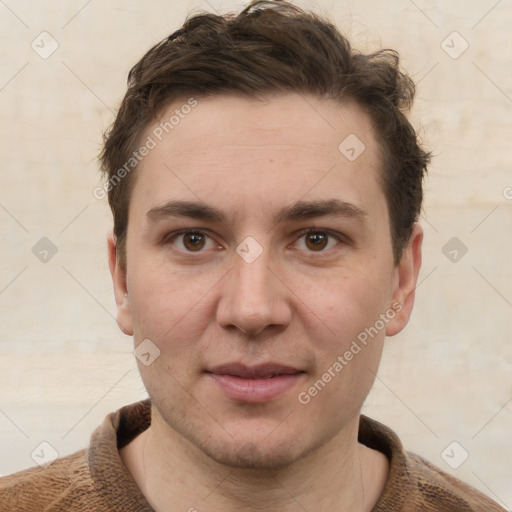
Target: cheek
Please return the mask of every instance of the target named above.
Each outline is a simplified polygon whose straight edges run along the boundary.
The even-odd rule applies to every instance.
[[[359,390],[364,394],[371,386],[381,357],[386,327],[396,313],[388,314],[389,303],[391,295],[391,276],[380,270],[378,266],[366,265],[360,269],[352,268],[347,270],[345,274],[316,293],[317,302],[323,305],[323,317],[330,334],[329,343],[325,343],[322,348],[322,371],[329,370],[341,355],[343,370],[336,372],[338,382],[343,381],[343,386]],[[340,369],[339,365],[335,368]]]
[[[307,334],[315,354],[316,364],[315,372],[298,398],[301,404],[306,404],[311,415],[317,418],[322,418],[325,424],[338,425],[352,415],[359,411],[374,382],[382,352],[385,335],[385,323],[380,319],[387,307],[386,294],[378,292],[377,280],[361,276],[357,280],[352,273],[352,277],[333,282],[317,291],[309,290],[308,305],[299,314],[306,318],[310,318],[309,329],[321,318],[321,330],[313,329]]]
[[[152,264],[139,262],[134,262],[128,277],[128,290],[130,298],[130,308],[134,321],[135,339],[139,340],[148,337],[161,344],[175,337],[186,328],[186,335],[189,339],[194,337],[194,331],[199,332],[205,318],[210,296],[219,280],[219,276],[215,273],[203,272],[198,280],[196,269],[181,268],[177,270],[172,268],[167,261],[157,261]],[[148,257],[145,261],[150,262],[152,257]]]
[[[222,276],[214,272],[202,272],[198,279],[197,270],[182,269],[178,272],[171,270],[166,262],[161,262],[157,265],[133,265],[129,283],[130,305],[134,328],[134,339],[136,347],[147,338],[156,345],[159,355],[152,365],[146,366],[139,359],[138,364],[140,373],[149,394],[163,392],[177,403],[184,399],[195,378],[201,372],[202,352],[204,348],[204,335],[215,313],[213,296]]]
[[[327,338],[332,340],[331,347],[341,350],[348,343],[354,339],[364,330],[374,325],[380,314],[384,312],[389,300],[390,283],[369,271],[367,266],[363,272],[356,269],[340,269],[339,275],[335,279],[331,278],[314,286],[305,286],[303,294],[305,307],[305,314],[309,308],[308,316],[316,316],[325,327]]]
[[[347,400],[346,392],[350,389],[351,400],[358,404],[360,399],[364,399],[374,380],[382,352],[386,326],[392,317],[382,317],[386,312],[389,300],[388,295],[389,284],[375,276],[351,271],[346,277],[326,283],[322,287],[309,288],[307,292],[307,306],[298,314],[310,319],[308,336],[313,344],[317,363],[316,380],[327,373],[324,380],[329,380],[329,390],[325,395],[325,399],[337,401],[342,395]],[[315,323],[319,328],[314,328]]]

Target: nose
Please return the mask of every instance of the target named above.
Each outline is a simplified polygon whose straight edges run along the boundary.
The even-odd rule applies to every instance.
[[[247,335],[253,337],[260,335],[265,331],[282,329],[289,324],[291,317],[291,307],[286,293],[286,289],[276,275],[274,271],[270,269],[268,260],[263,254],[250,264],[239,256],[235,254],[233,268],[223,281],[222,295],[219,301],[217,311],[217,322],[225,329],[237,329]]]

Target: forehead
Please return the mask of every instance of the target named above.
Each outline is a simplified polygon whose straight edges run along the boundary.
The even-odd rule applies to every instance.
[[[341,104],[331,100],[303,94],[290,93],[281,95],[269,95],[258,99],[235,95],[222,95],[203,98],[185,98],[176,101],[161,110],[158,120],[147,127],[144,132],[159,141],[169,142],[168,149],[182,150],[184,142],[197,148],[205,150],[220,143],[227,147],[231,141],[238,147],[242,142],[249,148],[263,144],[269,148],[283,143],[306,148],[316,145],[321,146],[337,158],[343,153],[349,160],[354,161],[353,154],[342,152],[340,146],[347,136],[352,135],[351,141],[356,143],[358,152],[363,148],[362,143],[372,151],[375,139],[372,123],[367,113],[355,102]],[[180,141],[176,144],[172,145],[173,138]]]
[[[177,197],[200,200],[220,206],[219,202],[228,201],[239,209],[250,204],[265,208],[265,198],[283,202],[294,202],[307,195],[312,200],[340,193],[343,199],[362,207],[383,198],[378,179],[380,153],[369,116],[355,103],[340,105],[330,100],[296,94],[279,96],[270,96],[260,100],[231,95],[194,99],[186,98],[176,101],[160,112],[159,119],[146,128],[142,140],[151,142],[152,148],[139,164],[132,201],[151,207]]]

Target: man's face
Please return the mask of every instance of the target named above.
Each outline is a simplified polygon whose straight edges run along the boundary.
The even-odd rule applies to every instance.
[[[125,333],[134,335],[136,346],[145,340],[149,354],[139,364],[141,375],[158,415],[152,422],[168,434],[178,434],[218,462],[266,467],[286,464],[338,437],[341,432],[354,437],[357,416],[374,380],[386,334],[396,334],[408,320],[419,262],[407,248],[402,266],[394,267],[386,198],[377,178],[382,165],[379,150],[369,117],[355,104],[341,106],[328,100],[291,94],[258,101],[228,95],[201,100],[160,142],[156,135],[160,121],[148,127],[141,140],[152,137],[157,143],[139,165],[130,204],[126,249],[127,265],[126,279],[117,264],[111,239],[111,261],[118,305],[118,320]],[[161,114],[164,123],[184,102],[174,103]],[[366,331],[366,344],[352,345]],[[160,356],[146,366],[158,351]]]

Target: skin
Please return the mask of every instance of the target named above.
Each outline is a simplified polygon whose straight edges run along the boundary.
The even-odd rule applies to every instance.
[[[140,162],[131,199],[126,246],[127,269],[120,267],[113,234],[108,236],[109,259],[117,305],[118,322],[123,332],[134,337],[135,346],[148,338],[160,349],[160,356],[148,367],[138,362],[142,378],[152,402],[152,425],[120,452],[129,470],[154,510],[245,511],[278,510],[286,512],[309,510],[370,511],[384,488],[389,465],[384,455],[357,443],[360,409],[374,381],[386,337],[400,332],[409,321],[421,259],[422,229],[416,225],[398,266],[394,265],[386,199],[378,179],[381,157],[369,116],[356,104],[341,105],[315,96],[286,95],[265,97],[263,101],[228,95],[204,99]],[[228,398],[204,370],[231,361],[254,365],[273,360],[305,371],[292,389],[265,403],[253,404]],[[305,406],[297,396],[318,381],[360,333],[398,302],[403,309]],[[296,203],[339,199],[363,211],[363,215],[324,215],[311,218],[276,220],[277,212]],[[165,215],[152,222],[146,212],[170,201],[191,201],[219,208],[225,216],[223,222]],[[366,148],[356,160],[350,162],[337,148],[349,134],[356,134]],[[263,251],[251,264],[236,253],[236,248],[248,235],[255,239]],[[206,236],[192,239],[175,233],[183,229],[199,230]],[[166,120],[182,102],[174,102],[160,116]],[[141,140],[151,133],[157,123],[148,127]],[[309,236],[300,231],[311,228],[317,233]]]

